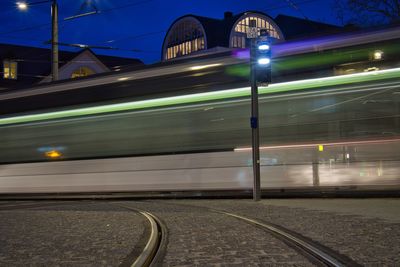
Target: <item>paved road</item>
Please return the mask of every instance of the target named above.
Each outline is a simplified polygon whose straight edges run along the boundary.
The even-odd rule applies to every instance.
[[[136,245],[141,246],[141,240],[144,239],[146,221],[142,216],[108,204],[98,203],[82,203],[72,203],[65,205],[44,207],[32,209],[0,210],[0,266],[117,266],[124,262],[134,250]]]
[[[381,219],[387,222],[400,223],[400,199],[377,199],[273,199],[265,200],[261,202],[264,205],[282,206],[294,208],[303,208],[309,210],[315,210],[352,215],[358,215],[367,218]]]
[[[128,205],[147,210],[162,218],[168,227],[169,233],[169,240],[163,266],[265,266],[269,265],[292,266],[312,266],[312,264],[305,258],[289,247],[271,235],[260,229],[231,217],[213,212],[199,207],[177,205],[167,202],[132,202]]]
[[[168,240],[162,266],[313,266],[310,262],[291,248],[263,230],[231,217],[214,212],[208,208],[222,210],[281,225],[335,250],[366,266],[396,266],[400,264],[400,199],[272,199],[255,203],[250,200],[162,200],[140,201],[119,201],[125,205],[149,211],[162,219],[168,230]],[[126,265],[139,254],[147,240],[148,232],[146,219],[137,213],[116,206],[111,202],[91,202],[85,201],[67,202],[54,202],[50,205],[34,208],[35,202],[21,202],[17,204],[26,208],[14,209],[15,202],[0,202],[0,266],[113,266]]]
[[[254,217],[280,225],[297,232],[339,252],[366,266],[400,266],[400,199],[284,199],[282,200],[264,200],[258,203],[248,200],[220,200],[216,201],[204,200],[188,200],[174,201],[174,203],[195,205],[223,210]]]

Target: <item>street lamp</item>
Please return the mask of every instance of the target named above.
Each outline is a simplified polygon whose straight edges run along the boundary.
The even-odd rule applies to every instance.
[[[21,1],[16,3],[18,9],[22,11],[26,11],[29,7],[34,5],[51,2],[51,11],[52,25],[51,44],[51,48],[52,54],[51,52],[52,70],[52,81],[54,81],[58,80],[59,75],[58,74],[59,61],[58,42],[58,8],[57,1],[55,0],[48,0],[44,1],[32,2],[27,2]]]
[[[22,11],[26,11],[28,8],[28,6],[26,2],[17,2],[16,5],[17,3],[17,8]]]

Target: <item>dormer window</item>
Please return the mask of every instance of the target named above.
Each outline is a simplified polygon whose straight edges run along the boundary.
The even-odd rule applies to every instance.
[[[72,73],[71,78],[74,78],[85,77],[96,73],[91,69],[87,67],[83,66],[78,68]]]
[[[17,63],[16,61],[8,60],[4,60],[3,63],[3,78],[6,79],[17,79]]]

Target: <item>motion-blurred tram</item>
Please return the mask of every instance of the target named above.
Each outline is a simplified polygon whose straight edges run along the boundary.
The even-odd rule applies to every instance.
[[[0,108],[3,115],[0,119],[0,194],[30,193],[123,192],[143,192],[233,190],[249,190],[252,186],[250,111],[250,92],[246,74],[245,59],[225,54],[219,57],[208,57],[194,61],[182,61],[175,64],[158,65],[142,69],[64,82],[58,82],[16,92],[4,92],[0,94]],[[263,189],[283,189],[366,188],[392,190],[400,189],[400,66],[343,75],[329,75],[317,78],[307,74],[316,72],[302,67],[304,77],[298,78],[298,69],[291,75],[282,60],[281,70],[284,75],[269,86],[259,88],[261,160],[261,185]]]

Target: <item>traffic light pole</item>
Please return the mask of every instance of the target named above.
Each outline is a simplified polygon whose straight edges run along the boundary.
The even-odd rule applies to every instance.
[[[252,37],[251,42],[250,54],[251,78],[251,117],[252,139],[252,149],[253,171],[254,178],[253,187],[253,200],[258,202],[261,198],[260,179],[260,160],[259,137],[259,122],[258,115],[259,117],[258,106],[258,89],[256,77],[256,66],[257,62],[256,57],[256,47],[257,39]]]

